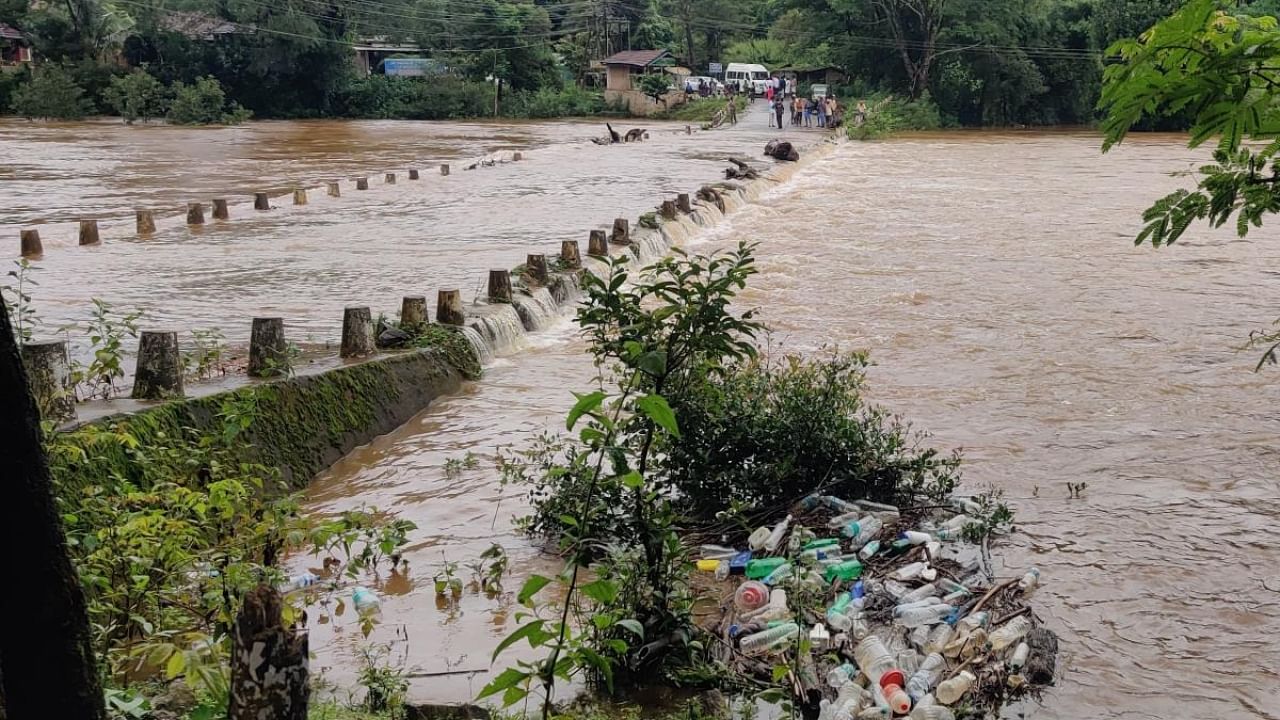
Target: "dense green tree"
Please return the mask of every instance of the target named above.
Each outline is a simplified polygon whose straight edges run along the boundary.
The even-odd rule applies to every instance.
[[[47,65],[34,72],[31,81],[13,91],[12,106],[14,113],[30,118],[69,119],[79,119],[93,111],[92,103],[85,97],[84,90],[63,67],[56,65]]]
[[[113,78],[111,86],[106,94],[106,100],[125,121],[130,124],[139,118],[145,121],[165,115],[169,108],[171,93],[160,81],[142,69],[137,69],[129,74]]]

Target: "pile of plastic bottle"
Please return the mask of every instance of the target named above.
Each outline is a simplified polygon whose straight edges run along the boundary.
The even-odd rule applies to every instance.
[[[791,514],[771,527],[759,527],[747,538],[747,549],[703,545],[698,567],[724,581],[739,580],[722,630],[738,655],[765,663],[738,663],[755,667],[794,664],[806,696],[797,700],[820,706],[820,720],[866,720],[907,716],[915,720],[954,720],[956,706],[983,704],[975,695],[995,682],[1002,685],[997,697],[1015,696],[1029,686],[1021,674],[1033,650],[1024,639],[1034,626],[1026,601],[1039,585],[1039,572],[1033,568],[1015,582],[993,583],[985,572],[978,546],[963,540],[964,529],[979,508],[968,498],[954,498],[952,513],[929,512],[907,524],[896,507],[863,500],[851,502],[829,495],[806,496],[794,513],[809,523],[803,526]],[[799,607],[788,601],[790,597],[819,598],[825,606]]]

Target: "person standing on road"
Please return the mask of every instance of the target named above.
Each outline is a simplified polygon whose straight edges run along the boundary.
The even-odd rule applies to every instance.
[[[765,96],[769,104],[769,119],[770,127],[774,127],[774,122],[775,92],[775,88],[772,82],[766,83]]]
[[[818,124],[817,127],[822,129],[827,127],[827,107],[826,100],[824,97],[820,97],[815,101]]]
[[[783,119],[786,108],[785,107],[786,104],[783,98],[780,97],[775,100],[774,109],[774,115],[776,118],[776,127],[781,130],[784,129]]]

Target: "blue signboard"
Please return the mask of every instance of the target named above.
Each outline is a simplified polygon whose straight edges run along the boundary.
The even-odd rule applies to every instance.
[[[383,61],[383,67],[385,74],[389,76],[417,77],[442,74],[445,70],[445,66],[438,60],[427,58],[389,58]]]

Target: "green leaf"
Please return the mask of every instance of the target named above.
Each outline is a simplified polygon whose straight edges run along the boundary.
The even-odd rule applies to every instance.
[[[675,415],[664,397],[654,394],[649,394],[636,401],[637,408],[642,412],[654,423],[676,437],[680,435]]]
[[[516,687],[523,682],[529,677],[529,673],[513,668],[507,668],[492,681],[482,689],[476,699],[479,700],[505,691],[509,688]]]
[[[642,487],[644,484],[644,478],[637,470],[633,470],[620,478],[623,486],[629,489],[636,489]]]
[[[182,674],[186,667],[186,658],[183,652],[173,652],[166,663],[165,671],[167,679],[173,680]]]
[[[595,391],[585,395],[579,395],[575,394],[577,401],[569,413],[566,420],[566,429],[572,430],[581,416],[594,410],[600,406],[606,397],[605,393],[601,391]]]
[[[521,702],[528,694],[528,690],[519,686],[514,686],[506,689],[503,694],[503,706],[509,707]]]
[[[643,372],[653,377],[661,377],[666,374],[667,366],[667,354],[662,351],[651,351],[640,356],[636,361],[636,367]]]
[[[543,629],[545,621],[541,619],[535,619],[521,626],[501,641],[496,647],[490,659],[495,660],[504,650],[522,639],[528,639],[530,646],[535,648],[545,640],[548,634]]]
[[[787,676],[790,671],[790,667],[784,664],[774,665],[772,669],[772,682],[778,683]]]
[[[615,582],[603,579],[600,579],[583,585],[579,588],[580,592],[589,598],[600,604],[605,605],[612,603],[616,600],[618,593],[618,588]]]
[[[517,600],[519,604],[527,606],[530,599],[551,582],[551,579],[540,575],[531,575],[525,582],[517,596]]]
[[[634,634],[640,639],[643,640],[645,636],[644,626],[637,619],[621,619],[614,624],[628,630]]]

